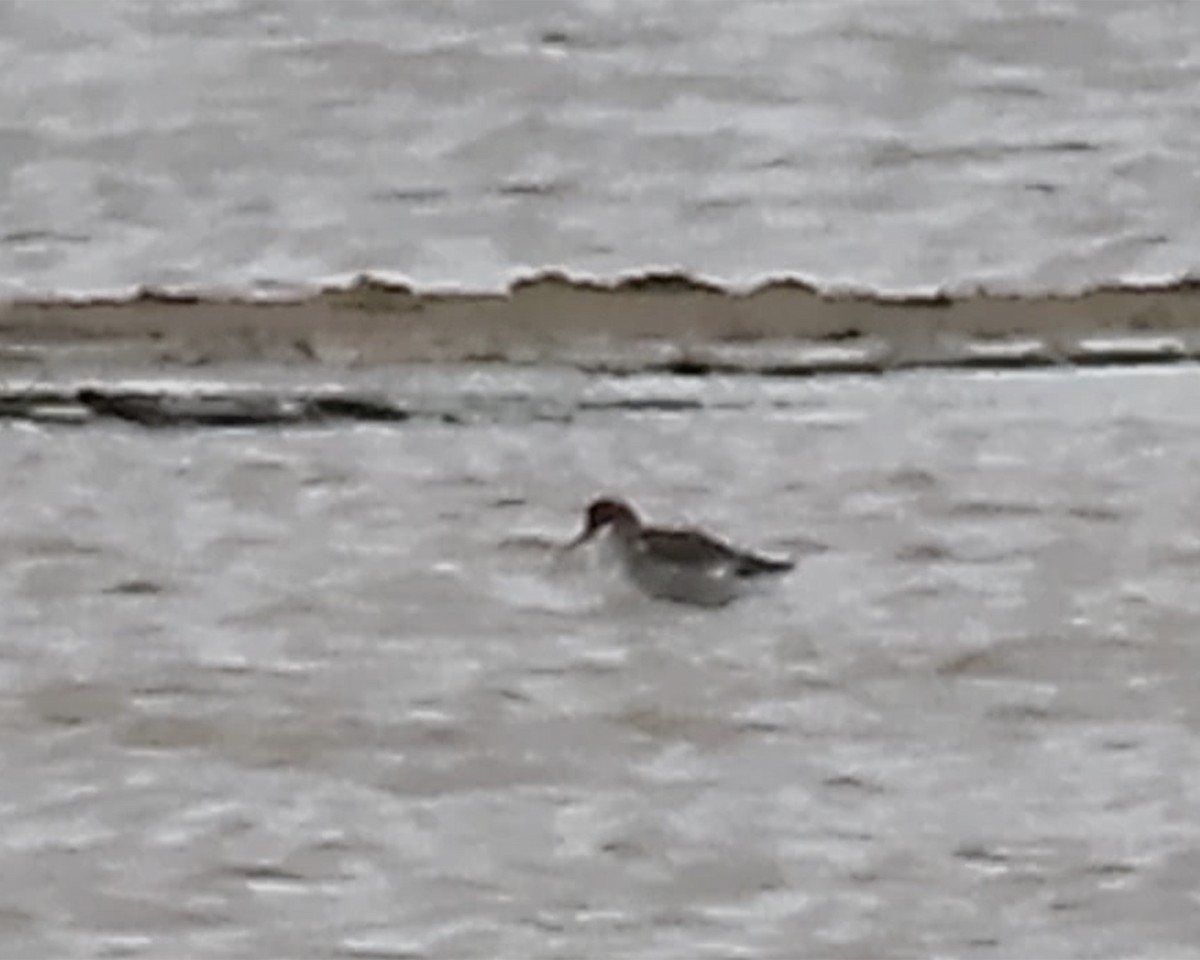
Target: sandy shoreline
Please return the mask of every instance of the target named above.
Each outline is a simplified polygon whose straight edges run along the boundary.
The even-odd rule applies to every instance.
[[[773,281],[741,293],[678,274],[655,274],[603,284],[544,272],[514,283],[506,293],[426,292],[370,278],[295,299],[271,300],[144,291],[125,299],[17,301],[0,306],[0,369],[24,364],[103,363],[185,366],[250,362],[363,367],[419,362],[559,363],[593,369],[658,369],[698,375],[712,370],[787,373],[856,372],[918,366],[1020,367],[1067,363],[1171,362],[1200,356],[1200,283],[1189,279],[1156,286],[1105,286],[1075,294],[1026,296],[994,293],[900,297],[824,292],[795,280]]]

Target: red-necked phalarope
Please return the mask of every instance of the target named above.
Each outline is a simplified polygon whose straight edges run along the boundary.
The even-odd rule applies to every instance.
[[[740,550],[699,530],[646,527],[635,511],[626,503],[618,499],[604,498],[593,501],[587,509],[584,529],[565,549],[573,549],[606,530],[618,562],[628,579],[648,595],[677,602],[710,607],[721,606],[736,598],[745,582],[763,575],[778,574],[791,570],[795,564],[790,560],[769,558]]]

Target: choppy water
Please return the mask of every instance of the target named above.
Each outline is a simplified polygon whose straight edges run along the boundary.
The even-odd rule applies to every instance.
[[[207,288],[305,285],[363,270],[401,273],[421,284],[497,286],[519,270],[557,265],[605,276],[666,265],[736,283],[775,272],[891,290],[987,283],[1054,290],[1125,278],[1176,276],[1196,268],[1200,84],[1200,8],[1188,3],[934,0],[813,2],[520,2],[275,4],[236,0],[175,4],[112,1],[0,4],[0,295],[127,289],[141,283]]]
[[[499,368],[339,371],[435,415],[389,426],[230,430],[0,424],[0,954],[413,957],[1200,956],[1200,791],[1196,571],[1200,556],[1195,369],[1095,375],[908,375],[820,380],[592,378],[578,372]],[[604,275],[667,265],[735,282],[774,272],[891,290],[989,281],[1029,289],[1183,273],[1195,268],[1200,15],[1191,4],[904,2],[265,4],[11,3],[0,5],[0,296],[167,285],[270,289],[371,269],[467,288],[504,283],[516,270],[556,266]],[[800,570],[774,589],[719,612],[649,602],[581,558],[563,562],[550,547],[576,532],[581,505],[601,490],[628,494],[654,519],[701,521],[745,544],[799,555]],[[306,372],[238,370],[237,381],[277,387]]]
[[[923,375],[748,385],[758,404],[674,414],[592,410],[558,422],[511,417],[366,428],[147,432],[135,428],[0,426],[0,738],[0,951],[7,955],[417,957],[1200,956],[1200,777],[1196,570],[1200,554],[1195,372],[1146,374],[977,376]],[[600,489],[625,492],[658,520],[699,520],[747,544],[797,552],[800,571],[773,590],[721,611],[693,611],[644,600],[584,561],[560,562],[548,546],[576,532],[581,504]],[[712,378],[698,389],[709,402],[737,387]]]

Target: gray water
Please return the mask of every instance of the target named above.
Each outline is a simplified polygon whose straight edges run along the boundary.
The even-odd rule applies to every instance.
[[[1090,375],[901,375],[774,383],[713,378],[686,387],[712,406],[681,414],[590,410],[539,421],[520,414],[364,428],[150,432],[133,427],[0,425],[0,784],[0,952],[7,956],[598,957],[1200,957],[1200,664],[1196,575],[1200,554],[1195,371]],[[782,583],[717,612],[643,599],[586,554],[563,560],[553,548],[578,530],[582,505],[600,491],[626,493],[655,521],[702,523],[744,544],[797,555],[800,568]],[[527,396],[569,394],[552,374],[529,375]]]
[[[1196,369],[1008,376],[921,374],[811,380],[600,378],[545,368],[208,371],[278,388],[299,377],[361,380],[433,415],[389,426],[204,431],[0,422],[0,955],[659,958],[1200,956],[1199,525]],[[250,290],[303,287],[367,269],[465,289],[504,283],[518,270],[557,266],[604,276],[668,265],[735,283],[778,272],[885,290],[988,283],[1028,290],[1183,274],[1196,264],[1200,7],[1147,2],[514,3],[9,3],[0,4],[0,296],[127,290],[139,284]],[[701,523],[743,544],[798,557],[794,575],[719,612],[662,605],[636,594],[589,555],[558,555],[599,492],[627,494],[655,521]],[[694,410],[629,410],[647,397],[686,399]]]
[[[556,265],[601,276],[672,266],[735,284],[786,272],[831,285],[903,290],[974,285],[1061,291],[1102,281],[1174,277],[1194,269],[1199,248],[1200,6],[1130,0],[727,2],[365,2],[8,2],[0,4],[0,296],[128,290],[139,284],[247,290],[304,287],[363,271],[401,274],[421,285],[500,286],[516,272]]]

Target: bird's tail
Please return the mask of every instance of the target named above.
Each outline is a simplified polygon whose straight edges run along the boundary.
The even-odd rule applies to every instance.
[[[794,568],[794,562],[790,560],[764,557],[751,554],[742,554],[739,558],[736,572],[739,577],[752,577],[772,573],[780,573],[788,571]]]

